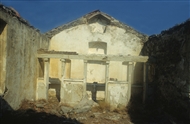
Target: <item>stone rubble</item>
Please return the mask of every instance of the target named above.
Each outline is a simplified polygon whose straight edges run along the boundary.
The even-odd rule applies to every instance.
[[[87,96],[83,98],[79,104],[74,107],[70,107],[65,105],[61,105],[55,96],[49,96],[49,101],[41,100],[35,102],[33,101],[23,101],[23,102],[20,109],[18,109],[23,111],[25,112],[17,113],[16,113],[19,118],[23,117],[23,119],[27,117],[24,116],[31,116],[31,118],[33,118],[33,114],[36,113],[36,116],[41,113],[45,113],[41,116],[39,116],[38,120],[39,122],[43,122],[45,118],[51,118],[53,119],[55,114],[58,118],[58,121],[55,121],[55,123],[59,122],[59,124],[62,119],[62,123],[66,123],[77,124],[82,123],[87,124],[92,123],[90,124],[101,123],[108,124],[112,123],[121,124],[131,124],[130,119],[126,111],[125,110],[117,111],[110,111],[104,104],[102,107],[93,101],[92,100],[88,100]],[[6,122],[6,119],[2,121]]]

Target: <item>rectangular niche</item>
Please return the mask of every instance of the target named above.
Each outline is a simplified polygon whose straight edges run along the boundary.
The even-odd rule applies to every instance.
[[[91,54],[107,54],[107,43],[106,42],[96,41],[92,41],[94,42],[89,42],[89,48],[88,53]]]

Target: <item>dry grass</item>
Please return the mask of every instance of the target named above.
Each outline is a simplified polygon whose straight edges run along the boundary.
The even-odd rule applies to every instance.
[[[29,109],[33,109],[35,106],[33,101],[23,100],[21,104],[19,109],[21,110],[25,110],[29,108]]]
[[[99,106],[96,106],[92,108],[92,111],[103,111],[101,112],[106,111],[110,111],[110,105],[104,101],[98,101],[97,104],[98,102]]]
[[[65,103],[59,103],[59,108],[60,106],[71,107],[69,104]]]
[[[116,108],[111,106],[107,103],[104,101],[98,101],[99,106],[93,107],[92,110],[94,112],[104,112],[102,113],[107,112],[113,112],[118,113],[124,115],[128,115],[127,112],[127,108],[125,107],[120,107]],[[128,117],[129,119],[129,116]]]

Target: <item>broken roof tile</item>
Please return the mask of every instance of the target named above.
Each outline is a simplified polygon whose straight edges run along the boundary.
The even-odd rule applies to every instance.
[[[18,12],[12,7],[7,7],[0,3],[0,12],[1,10],[7,13],[13,17],[16,17],[19,21],[28,26],[34,29],[36,29],[34,27],[30,25],[28,21],[24,19],[20,16],[19,12]]]

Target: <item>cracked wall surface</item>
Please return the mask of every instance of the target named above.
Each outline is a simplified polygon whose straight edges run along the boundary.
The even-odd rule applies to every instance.
[[[118,55],[139,56],[142,48],[147,36],[137,33],[139,32],[130,31],[131,29],[127,29],[113,25],[109,25],[109,22],[106,22],[102,16],[98,18],[94,17],[93,21],[89,23],[85,24],[81,24],[70,26],[71,27],[60,31],[51,38],[50,43],[50,50],[57,51],[67,51],[71,52],[73,51],[79,54],[93,54],[114,55]],[[87,82],[90,83],[96,82],[101,83],[105,83],[105,63],[98,61],[88,61],[87,70]],[[121,62],[111,61],[109,67],[110,71],[108,76],[112,79],[115,79],[119,81],[126,81],[127,69],[126,65]],[[64,75],[70,75],[70,79],[83,79],[83,60],[71,60],[70,67],[70,72],[66,71]],[[60,60],[56,59],[50,59],[50,77],[55,78],[59,78],[61,71],[61,64]],[[135,71],[137,72],[134,78],[134,83],[142,83],[142,73],[143,71],[141,63],[138,67],[137,65]],[[101,99],[105,97],[103,91],[97,91],[97,97]],[[66,68],[68,68],[67,66],[66,64]]]
[[[20,20],[21,17],[18,17],[12,14],[10,10],[9,14],[7,11],[10,9],[0,6],[0,20],[2,20],[6,23],[6,27],[4,29],[3,33],[0,34],[1,44],[5,44],[3,49],[1,45],[1,55],[3,55],[4,60],[2,61],[4,66],[3,68],[0,68],[1,74],[1,79],[4,78],[0,83],[1,89],[1,95],[4,95],[4,99],[8,102],[13,109],[18,109],[20,104],[23,100],[35,100],[35,95],[37,80],[38,73],[37,69],[38,65],[38,61],[36,56],[37,52],[37,49],[42,48],[47,49],[49,46],[49,39],[45,36],[41,34],[35,29],[29,25]],[[2,37],[6,37],[2,39]]]

